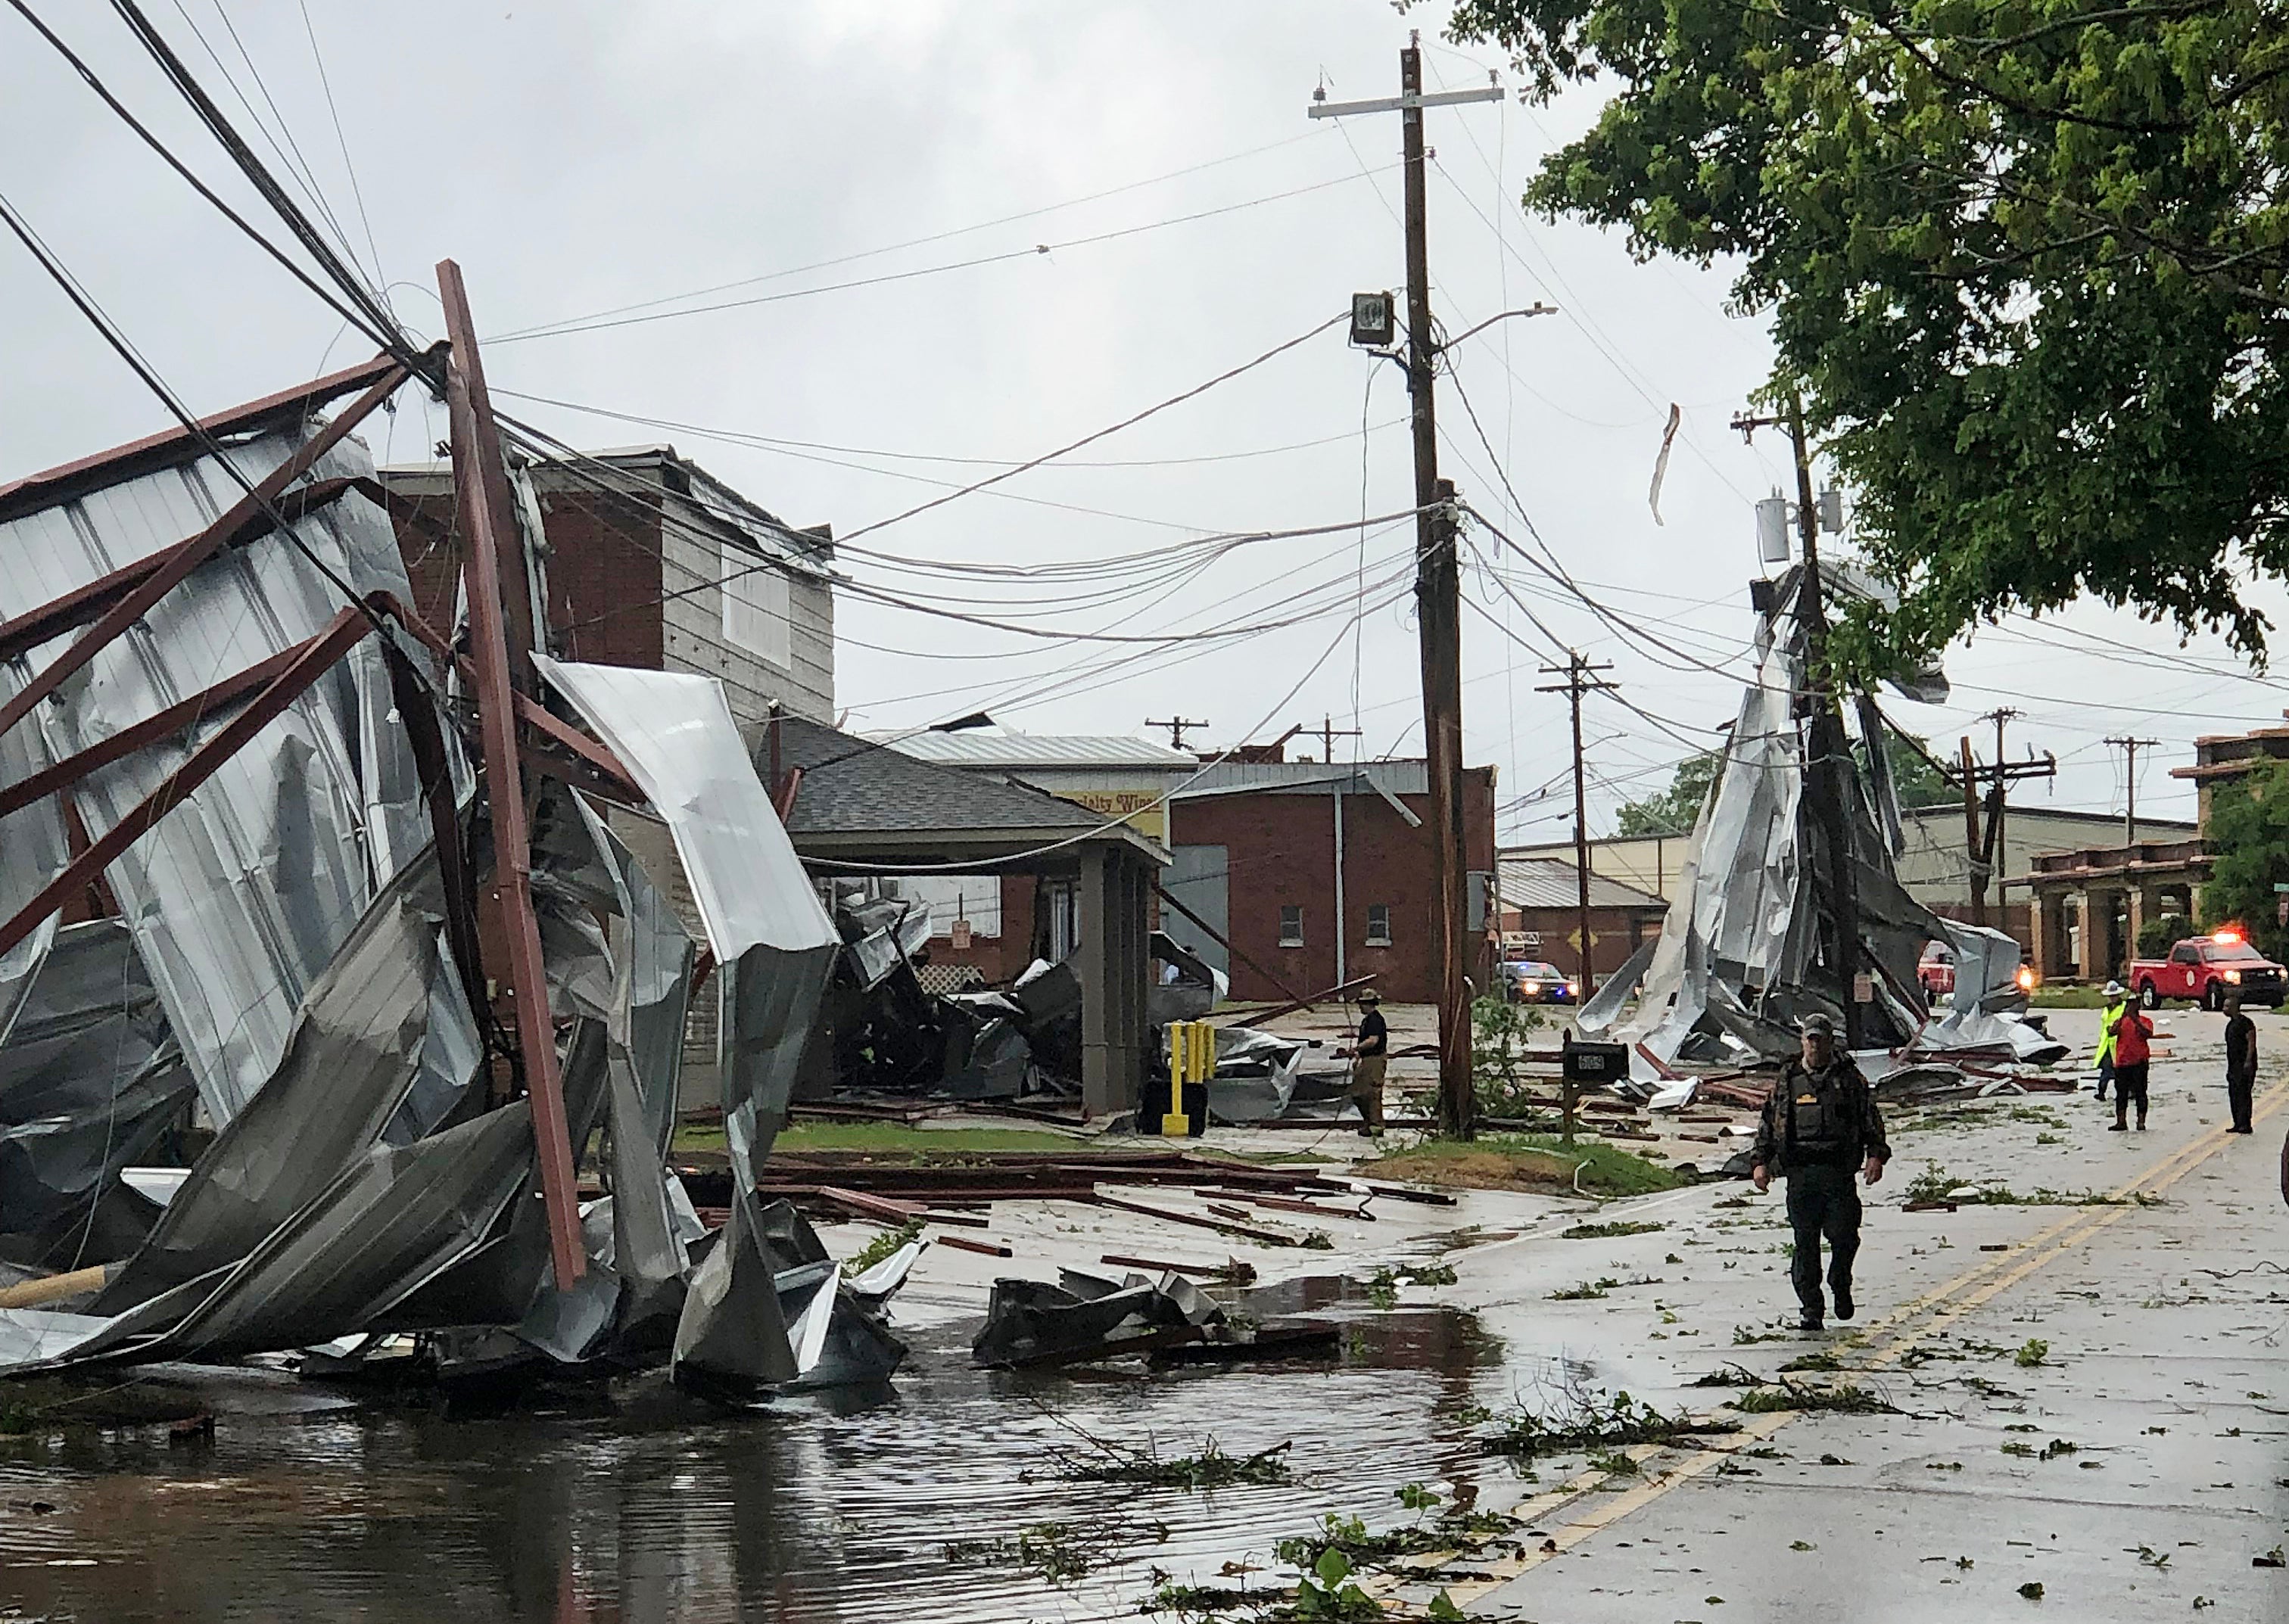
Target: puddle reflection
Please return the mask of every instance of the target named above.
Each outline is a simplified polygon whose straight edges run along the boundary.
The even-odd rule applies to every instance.
[[[1328,1278],[1248,1294],[1250,1314],[1315,1313],[1345,1325],[1340,1359],[1256,1368],[987,1373],[970,1366],[965,1335],[921,1341],[894,1390],[790,1404],[738,1416],[700,1408],[653,1378],[625,1384],[608,1407],[526,1394],[490,1405],[371,1410],[347,1418],[223,1420],[211,1446],[170,1449],[164,1429],[0,1441],[0,1604],[31,1618],[120,1620],[483,1619],[677,1624],[686,1620],[1131,1619],[1156,1567],[1181,1580],[1212,1580],[1226,1561],[1269,1562],[1272,1545],[1332,1512],[1396,1518],[1395,1490],[1407,1481],[1473,1482],[1503,1468],[1473,1453],[1459,1415],[1479,1394],[1503,1390],[1498,1347],[1470,1315],[1435,1308],[1375,1311],[1355,1285]],[[1175,1455],[1195,1453],[1209,1437],[1237,1455],[1292,1439],[1296,1483],[1202,1494],[1060,1480],[1057,1452],[1082,1446],[1060,1418],[1092,1435]],[[1166,1525],[1168,1537],[1061,1590],[1020,1571],[948,1563],[945,1543],[1007,1535],[1041,1522],[1104,1523]]]

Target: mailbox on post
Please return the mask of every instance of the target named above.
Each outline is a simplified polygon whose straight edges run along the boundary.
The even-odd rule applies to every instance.
[[[1627,1079],[1630,1075],[1630,1048],[1626,1044],[1595,1041],[1576,1041],[1568,1032],[1561,1050],[1561,1077],[1573,1083],[1611,1084]]]

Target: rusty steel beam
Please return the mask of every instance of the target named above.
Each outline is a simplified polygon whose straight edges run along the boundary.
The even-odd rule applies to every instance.
[[[455,371],[459,373],[469,401],[471,419],[481,427],[469,449],[492,514],[502,528],[494,544],[502,584],[501,595],[511,687],[518,693],[530,694],[536,689],[530,651],[541,646],[533,612],[532,590],[514,503],[483,366],[473,330],[455,331],[448,322]],[[448,312],[458,306],[466,315],[468,304],[459,266],[450,259],[439,263],[437,273]],[[460,474],[460,442],[454,445],[457,482]]]
[[[137,621],[268,506],[276,504],[291,486],[395,391],[409,375],[395,364],[374,384],[208,527],[164,553],[152,571],[116,601],[77,640],[0,708],[0,736],[4,736],[29,712]]]
[[[564,1291],[583,1277],[586,1266],[569,1133],[530,875],[530,834],[519,760],[513,657],[503,601],[502,553],[522,553],[510,512],[498,503],[487,470],[499,460],[497,433],[483,391],[474,324],[459,267],[449,259],[436,267],[451,353],[447,386],[457,497],[469,542],[463,564],[475,684],[496,858],[496,873],[525,1087],[531,1104],[535,1142],[556,1286]]]
[[[178,426],[0,486],[0,521],[70,498],[73,494],[115,482],[187,455],[198,442],[187,429]],[[306,415],[332,400],[403,372],[402,363],[386,354],[365,362],[200,419],[199,429],[208,437],[219,438],[243,433],[280,418]]]
[[[75,895],[219,768],[368,633],[371,626],[360,609],[346,607],[319,635],[299,647],[291,661],[257,692],[246,706],[187,757],[180,767],[115,825],[75,858],[52,881],[0,927],[0,955],[8,952]]]
[[[315,638],[292,646],[242,672],[121,730],[76,754],[0,789],[0,818],[70,785],[95,769],[179,734],[272,680],[310,649]]]
[[[164,552],[134,561],[0,625],[0,661],[13,659],[41,644],[92,622],[163,567],[170,555]],[[273,506],[291,523],[355,490],[380,501],[386,494],[376,482],[363,478],[322,480],[288,493]],[[235,534],[224,538],[218,551],[247,545],[273,532],[275,527],[267,513],[259,513]]]

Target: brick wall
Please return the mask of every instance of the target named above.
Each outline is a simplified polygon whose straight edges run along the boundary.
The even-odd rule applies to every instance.
[[[1641,943],[1657,938],[1663,926],[1661,912],[1592,907],[1591,916],[1592,969],[1599,983],[1619,968]],[[1512,957],[1551,963],[1571,976],[1579,971],[1579,910],[1568,908],[1527,908],[1507,910],[1503,923],[1505,930],[1521,930],[1539,935],[1540,942],[1512,953]]]
[[[1234,999],[1264,999],[1310,994],[1335,985],[1333,795],[1264,792],[1179,799],[1171,807],[1171,843],[1226,847],[1229,935],[1236,949],[1230,972]],[[1362,793],[1344,797],[1344,973],[1352,978],[1373,972],[1384,998],[1393,1002],[1432,1002],[1436,997],[1435,906],[1427,795],[1400,798],[1424,824],[1412,827],[1376,794]],[[1479,768],[1465,776],[1464,822],[1468,868],[1490,872],[1494,865],[1494,773]],[[1391,946],[1368,946],[1366,940],[1370,907],[1379,904],[1390,909]],[[1288,904],[1303,908],[1304,945],[1280,945],[1281,909]],[[1279,973],[1278,983],[1247,960]],[[1484,966],[1472,967],[1483,987]]]
[[[549,548],[550,625],[557,628],[565,657],[592,663],[661,669],[664,658],[662,615],[656,603],[663,590],[658,516],[635,501],[603,493],[546,494],[541,499]],[[453,501],[449,489],[443,494],[409,495],[412,512],[400,511],[395,519],[399,541],[414,591],[414,609],[440,632],[450,632],[463,561],[463,544],[453,528]]]
[[[973,935],[968,948],[955,948],[948,936],[933,936],[929,946],[929,962],[940,966],[962,966],[975,968],[988,983],[1010,982],[1031,963],[1034,921],[1036,880],[1029,875],[1010,874],[1001,878],[1001,926],[1000,935]]]

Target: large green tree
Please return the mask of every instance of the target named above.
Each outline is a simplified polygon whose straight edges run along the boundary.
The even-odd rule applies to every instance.
[[[2202,887],[2202,910],[2205,928],[2231,924],[2242,926],[2276,959],[2289,950],[2289,933],[2277,925],[2276,883],[2289,883],[2289,761],[2263,760],[2244,777],[2218,784],[2213,792],[2205,834],[2214,855],[2211,878]]]
[[[1615,832],[1620,838],[1635,838],[1686,834],[1692,831],[1720,764],[1719,752],[1711,752],[1687,757],[1675,767],[1669,785],[1660,792],[1623,805],[1616,813]]]
[[[1873,670],[1881,651],[1927,655],[1966,626],[2013,608],[2054,609],[2087,592],[2180,628],[2220,627],[2246,654],[2262,658],[2268,622],[2236,590],[2246,575],[2289,568],[2289,28],[2277,2],[2217,0],[1459,0],[1450,34],[1507,48],[1538,99],[1592,80],[1612,92],[1590,132],[1547,157],[1526,199],[1539,211],[1625,228],[1634,252],[1736,267],[1736,306],[1771,316],[1778,353],[1771,399],[1800,390],[1814,438],[1858,491],[1857,535],[1871,563],[1904,589],[1897,612],[1859,611],[1838,641],[1839,657]]]
[[[1689,756],[1677,764],[1668,785],[1659,792],[1622,805],[1615,814],[1615,835],[1624,839],[1684,834],[1691,832],[1720,764],[1720,752],[1711,752]],[[1958,799],[1960,793],[1933,764],[1926,750],[1914,749],[1895,735],[1886,752],[1899,805],[1905,809],[1941,805]],[[1864,744],[1853,741],[1854,759],[1864,778],[1867,765]]]

